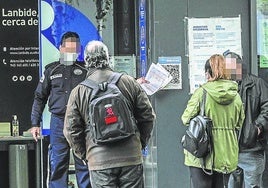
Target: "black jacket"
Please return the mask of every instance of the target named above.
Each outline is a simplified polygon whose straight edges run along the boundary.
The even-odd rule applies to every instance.
[[[68,65],[68,66],[61,64],[57,61],[49,64],[46,66],[42,77],[39,82],[37,87],[35,91],[35,96],[32,108],[31,118],[32,126],[39,126],[41,119],[43,111],[47,102],[48,102],[49,111],[53,114],[59,116],[64,117],[68,100],[70,94],[72,89],[85,79],[88,71],[84,66],[84,62],[77,62],[72,65]]]
[[[262,79],[254,75],[248,75],[243,80],[241,84],[240,93],[245,110],[245,120],[241,132],[239,139],[240,148],[240,152],[254,151],[263,150],[266,144],[266,140],[265,136],[268,132],[268,84]],[[258,135],[257,127],[259,127],[261,131],[261,135]]]

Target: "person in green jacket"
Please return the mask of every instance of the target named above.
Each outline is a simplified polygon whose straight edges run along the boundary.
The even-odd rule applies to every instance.
[[[185,159],[185,165],[189,166],[191,178],[193,184],[193,188],[216,188],[227,187],[230,173],[237,168],[238,160],[238,147],[237,132],[242,126],[244,118],[244,113],[242,101],[238,93],[238,86],[236,82],[226,79],[225,68],[225,60],[223,56],[218,54],[214,54],[208,59],[205,65],[205,73],[208,81],[196,90],[191,97],[184,112],[183,113],[181,118],[184,125],[188,125],[190,120],[199,114],[200,110],[200,104],[202,100],[203,90],[207,91],[205,107],[205,115],[212,119],[213,124],[212,131],[212,136],[213,150],[212,154],[208,154],[205,159],[205,169],[214,171],[212,175],[208,175],[202,168],[201,164],[202,158],[197,158],[185,150],[184,149]]]

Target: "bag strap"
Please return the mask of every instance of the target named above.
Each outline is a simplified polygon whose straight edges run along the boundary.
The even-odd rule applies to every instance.
[[[200,115],[205,116],[205,108],[206,98],[207,92],[204,88],[203,90],[203,93],[202,100],[201,104]]]
[[[109,77],[107,81],[104,82],[106,82],[116,84],[120,78],[123,74],[124,73],[121,73],[113,72]],[[92,79],[88,79],[88,78],[86,79],[79,84],[84,85],[93,89],[99,87],[100,84],[99,84],[93,80]],[[101,84],[104,83],[103,81]]]
[[[98,84],[94,81],[90,79],[86,78],[88,79],[86,79],[80,83],[80,84],[88,87],[92,89],[99,87],[98,86]]]
[[[107,89],[107,85],[110,83],[116,84],[120,78],[123,74],[124,73],[120,73],[114,72],[109,76],[108,80],[98,84],[98,83],[91,79],[88,79],[88,78],[81,82],[80,84],[88,87],[92,89],[91,98],[92,101],[92,96],[94,96],[100,91],[105,91]]]
[[[209,171],[208,172],[205,168],[206,161],[206,157],[202,158],[201,158],[200,162],[201,160],[201,166],[204,173],[208,175],[212,175],[213,173],[214,156],[214,155],[212,155],[214,151],[213,149],[212,136],[211,130],[208,131],[209,136],[208,139],[209,139],[210,147],[210,152],[209,150],[210,156],[213,156],[212,162],[211,165],[211,170]],[[207,92],[203,87],[203,93],[201,105],[200,110],[200,115],[205,116],[205,107]]]
[[[110,83],[116,84],[120,78],[123,74],[124,73],[121,73],[113,72],[108,79],[107,82]]]

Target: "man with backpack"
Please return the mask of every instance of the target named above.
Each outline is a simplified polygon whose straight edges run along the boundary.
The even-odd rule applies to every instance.
[[[155,117],[153,109],[148,97],[139,84],[133,77],[116,73],[109,67],[109,60],[108,49],[106,45],[99,41],[92,41],[87,44],[84,54],[85,61],[89,69],[89,72],[86,80],[73,89],[68,102],[65,119],[64,134],[73,150],[76,155],[87,163],[90,171],[90,175],[91,183],[93,188],[103,187],[134,188],[144,188],[142,157],[142,150],[147,144],[153,128]]]

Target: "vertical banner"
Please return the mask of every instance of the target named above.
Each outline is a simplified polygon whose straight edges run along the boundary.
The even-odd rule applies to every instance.
[[[140,0],[139,3],[139,38],[140,50],[139,48],[140,56],[140,76],[141,76],[145,77],[147,70],[147,54],[146,37],[146,0]]]
[[[65,32],[70,31],[76,32],[80,36],[81,48],[81,52],[79,55],[78,59],[83,61],[83,52],[86,45],[89,41],[94,40],[102,40],[99,34],[97,28],[93,24],[89,17],[83,14],[83,12],[72,4],[72,1],[52,0],[40,0],[39,4],[40,20],[40,58],[40,75],[44,71],[44,67],[48,64],[55,61],[59,60],[59,49],[61,37]],[[42,133],[45,135],[49,134],[49,128],[50,114],[46,108],[44,115],[42,125],[43,129]],[[92,11],[89,3],[87,11]],[[80,1],[74,1],[74,3],[78,3]],[[85,9],[85,6],[80,8]]]
[[[242,56],[241,37],[241,20],[240,15],[239,17],[229,18],[188,18],[188,41],[189,63],[190,89],[190,93],[193,93],[199,86],[205,82],[205,75],[204,68],[206,60],[213,54],[222,54],[226,51],[229,50],[238,54]]]
[[[20,122],[20,134],[31,127],[30,117],[34,91],[38,81],[39,58],[38,33],[38,1],[28,0],[9,0],[7,1],[1,1],[0,46],[0,122],[10,122],[13,114],[17,115]]]

